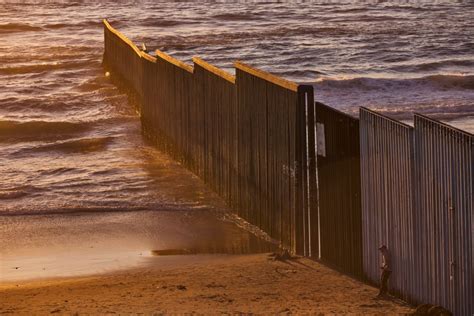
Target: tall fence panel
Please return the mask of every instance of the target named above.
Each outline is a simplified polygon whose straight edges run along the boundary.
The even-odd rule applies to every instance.
[[[238,192],[237,135],[237,120],[236,98],[235,77],[209,64],[198,58],[194,58],[194,103],[191,107],[193,112],[191,116],[193,131],[189,136],[193,144],[197,144],[199,152],[195,157],[201,157],[203,164],[200,168],[205,170],[201,174],[202,178],[212,186],[215,191],[233,206],[238,206],[237,202]]]
[[[471,315],[474,311],[474,296],[473,237],[473,185],[474,140],[473,135],[420,115],[415,115],[415,129],[366,109],[361,109],[360,118],[362,201],[364,271],[369,280],[376,282],[378,277],[378,265],[380,259],[376,249],[379,244],[387,244],[392,259],[393,271],[390,283],[392,289],[411,302],[436,304],[447,308],[457,315]]]
[[[417,236],[413,219],[413,132],[411,127],[361,107],[360,114],[360,148],[361,170],[362,222],[363,240],[363,269],[368,280],[378,284],[380,273],[381,257],[378,250],[379,245],[385,244],[389,249],[393,271],[390,280],[390,288],[405,298],[416,291],[416,287],[422,287],[415,280],[416,271],[414,271],[415,262],[419,257],[414,249]]]
[[[148,63],[145,71],[144,81],[148,81],[143,86],[144,91],[143,112],[141,116],[144,130],[147,136],[155,140],[155,142],[175,159],[184,163],[188,163],[193,160],[189,145],[190,123],[191,95],[193,87],[193,68],[161,52],[157,51],[156,61],[152,63]]]
[[[280,241],[282,245],[299,253],[304,253],[308,234],[305,230],[305,219],[309,209],[308,201],[310,197],[303,170],[309,153],[302,139],[307,138],[306,121],[306,105],[312,103],[312,87],[300,86],[238,62],[236,68],[238,135],[239,187],[239,215],[260,227],[274,238]]]
[[[420,287],[416,293],[418,300],[444,306],[458,315],[472,315],[474,311],[474,296],[473,237],[474,232],[473,217],[473,160],[473,151],[474,139],[472,135],[436,121],[420,115],[415,115],[415,159],[417,192],[416,198],[417,215],[416,219],[417,235],[417,256],[422,260],[418,261],[416,280]]]
[[[362,236],[360,182],[359,123],[357,119],[336,110],[321,103],[316,102],[317,133],[318,157],[317,163],[319,191],[320,234],[321,242],[321,259],[335,266],[341,270],[356,276],[362,276]]]

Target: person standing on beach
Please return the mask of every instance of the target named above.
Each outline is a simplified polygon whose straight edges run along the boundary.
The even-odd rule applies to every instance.
[[[390,261],[390,255],[388,249],[386,245],[383,245],[378,248],[382,255],[382,264],[381,269],[380,284],[380,288],[379,293],[377,296],[377,298],[387,295],[388,291],[388,283],[390,276],[392,272],[390,266],[391,266]]]

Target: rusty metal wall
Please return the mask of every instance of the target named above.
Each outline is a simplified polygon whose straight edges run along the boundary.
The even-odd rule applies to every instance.
[[[283,245],[282,246],[299,254],[309,254],[309,236],[306,223],[310,200],[310,195],[306,182],[308,174],[303,167],[307,165],[308,156],[312,154],[306,151],[304,139],[315,136],[307,135],[306,122],[306,106],[313,103],[313,87],[300,86],[241,63],[236,63],[237,115],[238,159],[238,182],[239,189],[238,210],[241,217],[258,226]],[[314,151],[312,155],[314,162]]]
[[[308,184],[315,182],[316,160],[314,146],[307,147],[308,142],[314,143],[314,129],[307,128],[314,125],[313,86],[299,85],[236,61],[236,77],[229,74],[195,57],[194,65],[190,66],[160,51],[156,51],[156,57],[142,52],[127,38],[104,21],[105,44],[104,63],[140,97],[142,126],[145,135],[162,149],[195,173],[215,190],[240,216],[262,229],[288,249],[303,255],[317,254],[317,247],[311,253],[312,243],[317,244],[317,225],[311,226],[311,209],[317,209],[315,187]]]
[[[195,131],[191,128],[196,127],[189,122],[191,117],[190,112],[193,108],[191,99],[193,90],[194,79],[193,74],[193,68],[170,57],[158,51],[154,61],[143,61],[143,77],[141,89],[142,89],[143,97],[141,118],[144,134],[155,142],[155,144],[175,159],[185,164],[195,166],[190,162],[194,161],[194,154],[190,149],[190,137]]]
[[[474,293],[473,238],[474,229],[473,220],[474,215],[473,202],[473,163],[474,159],[473,150],[474,139],[473,135],[420,115],[415,115],[415,161],[416,211],[415,224],[417,236],[415,237],[418,262],[414,269],[417,273],[413,275],[413,279],[417,286],[414,293],[416,298],[420,301],[445,306],[457,315],[474,315]]]
[[[198,58],[194,58],[194,85],[193,96],[194,100],[189,119],[190,126],[193,130],[188,136],[190,145],[193,149],[195,159],[194,164],[198,168],[188,167],[196,173],[232,206],[238,207],[238,192],[237,125],[236,120],[237,114],[235,77],[209,64]]]
[[[321,251],[321,259],[342,271],[357,276],[362,276],[362,238],[360,178],[359,123],[357,119],[328,106],[317,102],[316,107],[318,150],[317,166],[318,170]]]
[[[363,236],[363,263],[365,276],[374,283],[378,283],[381,258],[377,249],[380,244],[387,244],[391,256],[393,272],[390,281],[390,289],[412,303],[429,303],[443,306],[458,315],[471,315],[474,311],[473,224],[473,148],[474,140],[473,135],[421,115],[415,115],[415,128],[406,125],[366,109],[360,110],[361,176]]]
[[[411,127],[361,107],[360,112],[360,143],[362,210],[363,254],[363,264],[365,276],[372,282],[378,283],[380,275],[381,257],[378,250],[379,246],[385,244],[388,248],[391,255],[392,267],[392,275],[390,279],[390,289],[406,299],[414,292],[417,285],[413,280],[416,255],[414,242],[417,237],[414,227],[413,216],[413,131]]]
[[[106,67],[112,74],[112,78],[126,83],[125,87],[128,89],[133,89],[133,93],[139,98],[138,102],[141,103],[143,94],[142,91],[143,67],[142,63],[144,59],[143,54],[130,40],[114,29],[111,26],[105,19],[104,22],[104,53],[103,60]]]

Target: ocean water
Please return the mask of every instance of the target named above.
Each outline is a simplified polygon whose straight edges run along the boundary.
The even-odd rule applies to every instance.
[[[422,112],[474,133],[474,3],[469,1],[425,3],[413,2],[320,3],[226,2],[211,3],[179,2],[124,2],[0,1],[0,215],[61,215],[91,212],[226,209],[221,201],[191,174],[148,144],[141,136],[139,118],[127,96],[110,83],[101,66],[103,47],[102,18],[108,18],[112,24],[138,44],[145,42],[149,49],[160,49],[186,62],[196,55],[231,72],[233,60],[238,59],[291,80],[313,84],[317,100],[357,116],[358,105],[374,109],[409,122],[413,112]]]

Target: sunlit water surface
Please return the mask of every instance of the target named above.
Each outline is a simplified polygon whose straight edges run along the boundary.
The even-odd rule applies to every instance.
[[[116,215],[121,212],[162,211],[183,213],[226,210],[224,204],[198,180],[180,166],[153,148],[142,138],[138,116],[126,96],[110,83],[101,66],[103,47],[102,18],[108,18],[114,26],[138,43],[145,42],[150,49],[158,48],[187,62],[195,55],[231,72],[233,60],[238,59],[295,81],[314,84],[317,100],[357,116],[358,106],[369,107],[409,122],[414,111],[424,113],[470,131],[474,132],[474,3],[468,2],[385,4],[254,3],[134,2],[0,2],[0,184],[1,246],[4,255],[18,244],[17,238],[22,230],[31,231],[30,215],[50,217],[49,225],[53,225],[54,219],[94,213]],[[123,222],[147,222],[140,215]],[[57,235],[51,226],[40,226],[42,231]],[[100,224],[88,215],[94,225]]]

